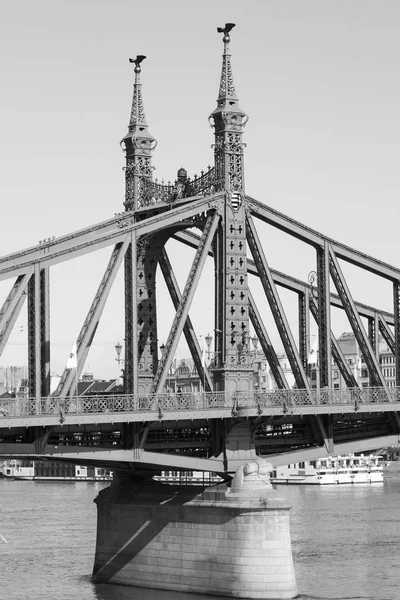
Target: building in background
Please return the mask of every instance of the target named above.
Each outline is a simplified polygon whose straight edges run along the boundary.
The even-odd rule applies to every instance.
[[[28,392],[28,366],[8,366],[6,367],[0,367],[0,395],[6,395],[16,397],[17,395],[24,397]]]

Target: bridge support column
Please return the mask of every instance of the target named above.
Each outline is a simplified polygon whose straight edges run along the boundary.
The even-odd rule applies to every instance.
[[[289,525],[289,505],[276,495],[269,481],[270,464],[258,459],[239,467],[230,487],[223,483],[200,491],[197,487],[164,485],[149,481],[132,480],[114,484],[100,493],[96,500],[98,512],[97,544],[93,576],[93,580],[134,586],[241,598],[284,599],[294,598],[297,594],[292,558]]]

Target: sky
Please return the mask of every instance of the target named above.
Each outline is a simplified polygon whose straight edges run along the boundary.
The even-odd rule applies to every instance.
[[[206,121],[217,103],[223,44],[215,28],[231,21],[237,24],[231,35],[232,71],[240,106],[250,117],[244,133],[246,192],[252,197],[337,240],[391,264],[400,266],[397,208],[400,189],[398,162],[400,138],[398,59],[400,55],[400,4],[395,0],[272,0],[222,1],[154,0],[150,3],[121,0],[20,0],[3,7],[0,28],[0,189],[2,212],[0,256],[38,243],[43,238],[65,234],[107,219],[124,208],[124,157],[119,144],[127,130],[132,94],[133,70],[127,58],[142,54],[148,56],[142,67],[143,98],[149,131],[159,141],[152,160],[157,178],[172,181],[181,165],[192,175],[212,164],[213,132]],[[51,269],[52,372],[61,372],[93,298],[111,251],[106,250]],[[118,376],[114,345],[123,339],[123,301],[121,277],[113,288],[85,369],[105,378]],[[270,228],[259,227],[269,266],[306,280],[315,263],[313,252]],[[392,292],[387,282],[343,266],[355,299],[390,310]],[[208,265],[192,311],[199,337],[212,329],[211,269]],[[26,363],[26,320],[22,314],[0,361],[2,365]],[[164,300],[165,288],[159,282],[160,343],[165,342],[173,312]],[[177,248],[170,248],[182,286],[188,265]],[[335,314],[335,334],[350,328],[341,316]],[[0,285],[0,302],[4,299],[12,284],[12,279]],[[289,315],[295,312],[293,300],[282,293]],[[211,316],[204,317],[205,305]]]

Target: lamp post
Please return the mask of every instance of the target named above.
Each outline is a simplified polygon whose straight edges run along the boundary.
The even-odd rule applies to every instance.
[[[125,363],[125,359],[121,358],[122,344],[118,341],[116,345],[115,344],[116,357],[115,359],[118,365],[124,367]],[[121,372],[124,392],[125,390],[125,371],[122,367]]]
[[[121,357],[122,346],[120,342],[116,342],[118,343],[115,345],[116,356],[115,360],[117,361],[118,366],[120,366],[120,364],[126,362]]]
[[[208,332],[207,336],[204,338],[207,345],[207,356],[208,360],[210,360],[211,350],[211,345],[213,338]]]
[[[320,379],[319,362],[319,358],[318,337],[309,355],[308,360],[308,364],[315,364],[316,376],[316,384],[317,398],[319,401],[320,391]],[[314,299],[318,299],[318,293],[314,286],[317,281],[317,274],[315,271],[311,271],[308,276],[308,280],[310,284],[311,288],[311,294]]]

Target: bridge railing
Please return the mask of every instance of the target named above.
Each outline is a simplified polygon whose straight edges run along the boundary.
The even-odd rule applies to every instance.
[[[186,411],[208,411],[228,409],[234,414],[241,409],[257,409],[260,413],[269,407],[281,407],[284,413],[292,408],[301,406],[322,405],[352,405],[357,410],[359,405],[374,403],[400,403],[400,388],[393,387],[386,390],[382,388],[323,389],[318,392],[299,389],[244,392],[220,392],[169,394],[156,394],[147,396],[135,395],[87,396],[73,396],[62,399],[50,396],[39,400],[32,398],[0,399],[0,418],[8,418],[38,416],[49,416],[69,414],[76,415],[107,413],[131,413],[156,412],[160,418],[169,412]]]

